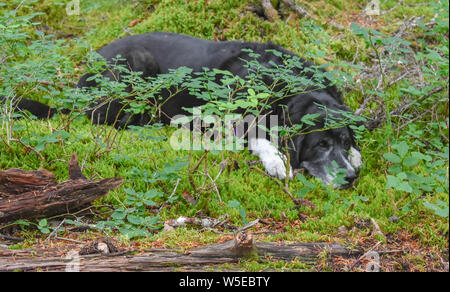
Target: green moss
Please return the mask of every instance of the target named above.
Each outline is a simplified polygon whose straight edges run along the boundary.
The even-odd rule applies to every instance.
[[[47,30],[58,38],[73,35],[89,43],[94,50],[124,35],[160,31],[170,31],[210,39],[261,41],[273,41],[303,56],[319,49],[327,51],[326,57],[313,60],[321,63],[335,59],[352,61],[357,49],[360,61],[368,61],[369,51],[362,42],[356,42],[352,34],[330,24],[330,19],[346,26],[352,21],[351,16],[362,9],[367,1],[343,0],[302,2],[314,17],[314,21],[325,30],[318,32],[311,28],[309,19],[271,23],[247,11],[246,6],[256,1],[238,0],[220,0],[106,1],[82,0],[81,15],[67,16],[60,1],[46,0],[34,3],[20,13],[30,10],[44,12],[38,19]],[[388,164],[381,156],[387,152],[389,135],[384,127],[373,132],[364,134],[360,142],[364,165],[357,183],[351,190],[323,190],[315,179],[308,179],[318,187],[304,197],[315,205],[314,210],[304,207],[299,210],[307,214],[306,220],[296,225],[287,227],[285,232],[266,236],[261,240],[312,241],[340,241],[339,226],[354,228],[356,220],[374,218],[384,233],[408,232],[416,236],[423,245],[448,248],[448,219],[434,216],[420,204],[415,204],[408,214],[395,224],[388,219],[400,211],[393,204],[405,195],[397,192],[390,193],[385,187]],[[129,131],[120,131],[117,144],[111,151],[99,156],[94,153],[95,145],[89,121],[85,117],[75,120],[71,126],[69,138],[58,143],[50,144],[42,152],[44,168],[52,171],[60,182],[68,177],[67,162],[75,151],[83,165],[83,172],[88,178],[124,177],[124,185],[96,203],[120,206],[125,197],[124,188],[132,188],[138,191],[157,189],[169,193],[173,190],[173,182],[164,182],[165,191],[159,183],[150,183],[131,177],[130,172],[134,168],[152,173],[181,157],[187,157],[189,152],[172,150],[166,140],[142,140]],[[199,216],[199,213],[215,218],[228,213],[231,217],[230,223],[241,226],[245,224],[237,210],[226,205],[229,200],[236,200],[244,207],[248,221],[258,218],[271,218],[291,224],[299,219],[299,211],[289,197],[269,178],[251,170],[243,161],[256,159],[247,150],[240,153],[223,152],[224,158],[238,162],[239,168],[224,172],[217,183],[221,201],[215,189],[192,194],[198,198],[198,204],[194,207],[180,197],[183,190],[194,192],[187,178],[188,169],[184,167],[176,194],[179,198],[174,204],[160,211],[161,220],[186,216]],[[194,244],[214,243],[219,236],[210,232],[200,232],[194,228],[181,228],[171,232],[160,232],[151,237],[138,240],[148,244],[161,241],[165,247],[173,248],[178,247],[190,248]],[[38,155],[17,143],[7,146],[0,140],[0,169],[17,168],[32,170],[39,168],[41,163]],[[394,31],[405,17],[423,15],[426,21],[433,16],[431,7],[400,5],[396,9],[377,18],[379,29],[386,33]],[[273,270],[308,270],[311,266],[298,262],[266,262],[259,260],[243,260],[238,267],[250,271]],[[50,134],[53,128],[59,127],[61,122],[58,118],[47,121],[17,121],[23,128],[20,133],[25,137]],[[399,84],[384,92],[387,108],[395,108],[400,101]],[[345,100],[352,109],[357,109],[363,101],[361,92],[353,91],[345,95]],[[213,178],[219,171],[220,156],[209,154],[206,162]],[[77,55],[74,60],[80,59],[87,49],[79,47],[74,41],[67,49],[67,53]],[[349,241],[356,241],[370,232],[371,226],[360,232],[348,233]],[[288,187],[294,193],[304,186],[296,179]],[[386,10],[395,6],[397,1],[382,1],[381,9]],[[172,129],[166,128],[156,132],[154,136],[170,136]],[[197,185],[203,185],[204,176],[196,174],[193,178]],[[448,194],[435,194],[436,198],[448,203]],[[93,127],[94,130],[115,131],[106,126]],[[193,161],[197,161],[203,153],[194,153]],[[140,20],[134,27],[128,27],[132,20]],[[223,269],[233,269],[237,266],[222,266]],[[0,135],[6,135],[4,128],[0,128]],[[77,70],[74,75],[80,75],[83,70]],[[37,94],[31,98],[40,99],[41,95]],[[405,1],[406,4],[424,1]]]

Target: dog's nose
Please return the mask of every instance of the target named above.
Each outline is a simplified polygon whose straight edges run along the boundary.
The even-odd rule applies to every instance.
[[[352,172],[346,174],[346,178],[345,179],[348,183],[350,185],[357,179],[357,175],[356,173],[352,171]]]
[[[357,178],[357,174],[353,172],[351,174],[347,173],[345,179],[347,183],[344,184],[339,186],[339,188],[344,189],[350,188],[353,184],[353,183],[356,179]]]

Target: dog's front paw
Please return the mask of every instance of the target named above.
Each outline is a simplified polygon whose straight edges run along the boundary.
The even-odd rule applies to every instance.
[[[287,170],[286,172],[285,162],[279,155],[277,156],[265,157],[262,161],[263,164],[267,173],[271,176],[276,177],[283,180],[286,178]],[[293,170],[291,166],[289,170],[289,176],[291,180],[293,177]],[[284,155],[282,155],[284,159],[285,159]]]
[[[279,152],[277,148],[269,141],[265,139],[251,139],[249,145],[250,150],[256,155],[260,158],[265,168],[267,173],[272,176],[281,179],[286,179],[286,168],[285,166],[286,156]],[[293,177],[293,171],[291,166],[290,168],[289,176],[291,180]]]

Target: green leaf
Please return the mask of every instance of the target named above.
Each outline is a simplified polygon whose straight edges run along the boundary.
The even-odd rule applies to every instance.
[[[43,218],[45,219],[40,220],[38,224],[40,227],[44,227],[48,225],[48,223],[47,219]]]
[[[23,226],[29,226],[32,224],[28,222],[27,222],[22,219],[20,219],[16,221],[13,223]]]
[[[306,187],[312,189],[316,188],[316,186],[312,183],[306,179],[306,178],[303,174],[299,173],[296,176],[298,180],[304,184],[305,186]]]
[[[315,113],[313,114],[307,114],[302,117],[301,120],[302,123],[307,124],[313,126],[315,125],[315,119],[321,115],[319,113]]]
[[[141,217],[129,214],[127,217],[128,222],[129,222],[135,225],[142,225],[143,221],[143,218]]]
[[[368,202],[369,200],[369,199],[363,196],[355,196],[353,197],[357,202],[357,200],[361,200],[363,202]]]
[[[114,220],[123,220],[126,216],[126,212],[120,211],[116,210],[111,216]]]
[[[383,154],[383,157],[388,161],[394,163],[399,163],[401,162],[401,158],[397,155],[393,153],[387,153]]]
[[[410,193],[414,191],[413,190],[411,186],[410,186],[408,182],[404,181],[402,181],[396,188],[397,190],[406,192]]]
[[[228,202],[228,207],[235,208],[239,208],[241,206],[240,202],[239,202],[236,200],[231,200],[229,201]]]
[[[401,172],[397,174],[397,178],[401,180],[403,180],[408,179],[408,175],[406,173],[402,172]]]
[[[270,95],[269,93],[265,93],[263,92],[258,94],[255,96],[259,99],[265,99],[271,96]]]
[[[402,169],[401,165],[395,164],[393,164],[388,170],[391,174],[396,175],[400,173],[401,171],[402,173]]]
[[[225,70],[221,70],[214,68],[213,67],[213,72],[216,74],[221,74],[231,76],[235,76],[229,71]]]
[[[403,166],[408,167],[412,167],[416,165],[417,165],[417,164],[420,160],[419,158],[412,156],[407,156],[403,161],[403,163],[402,161]]]
[[[41,232],[42,233],[46,234],[50,233],[50,229],[45,227],[39,227],[39,229]]]
[[[145,217],[145,224],[148,225],[154,225],[158,224],[158,223],[160,219],[160,217],[159,216],[156,216],[152,217]]]
[[[415,152],[411,152],[411,156],[419,160],[424,160],[428,162],[432,160],[432,157],[428,155],[423,154],[419,152],[413,151]]]
[[[406,174],[402,173],[400,173],[398,177],[390,175],[387,175],[387,182],[385,188],[387,189],[392,188],[400,191],[404,191],[410,193],[414,190],[412,188],[407,181],[402,181],[406,176]]]
[[[228,207],[236,208],[238,211],[240,216],[244,223],[246,223],[247,222],[245,218],[246,218],[246,212],[244,208],[242,206],[239,201],[234,200],[230,200],[229,202],[228,200]]]
[[[403,157],[408,153],[409,149],[409,145],[404,141],[401,142],[392,146],[392,148],[396,149],[401,157]]]
[[[244,222],[245,225],[247,223],[246,218],[246,212],[244,208],[242,207],[239,208],[239,213],[241,217]]]
[[[305,197],[307,193],[311,191],[311,189],[307,187],[305,187],[301,189],[297,192],[297,198],[301,198]]]
[[[439,205],[428,202],[424,200],[423,203],[424,206],[428,209],[432,211],[438,216],[445,218],[449,217],[449,207],[448,205],[444,203],[444,207],[442,209]],[[442,200],[441,202],[443,203]],[[442,205],[441,203],[440,205]]]

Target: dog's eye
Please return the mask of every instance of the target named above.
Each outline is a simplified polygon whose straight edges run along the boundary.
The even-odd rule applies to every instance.
[[[351,144],[350,140],[345,140],[347,141],[344,141],[343,145],[345,149],[350,149],[351,145]]]
[[[327,148],[329,145],[329,143],[325,140],[323,140],[319,142],[318,146],[323,148]]]
[[[350,144],[349,143],[348,141],[344,140],[342,144],[346,150],[347,149],[348,149]]]

